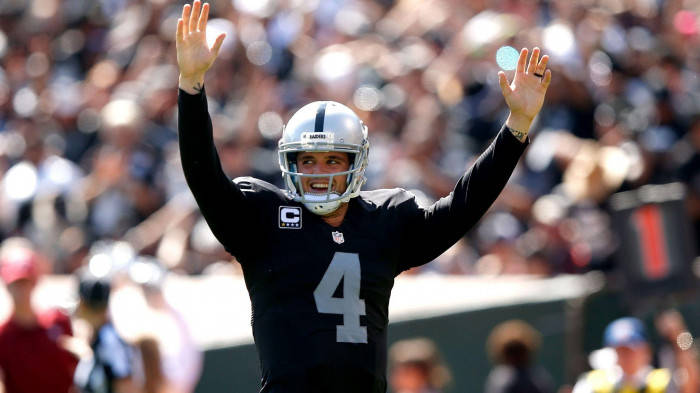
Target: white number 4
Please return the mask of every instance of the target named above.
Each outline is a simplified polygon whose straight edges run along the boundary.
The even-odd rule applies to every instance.
[[[336,325],[336,341],[348,343],[367,343],[367,328],[360,325],[360,315],[366,315],[364,300],[360,299],[361,268],[358,254],[352,253],[336,252],[327,270],[314,292],[314,297],[317,309],[319,313],[343,314],[343,325]],[[333,294],[343,279],[343,298],[333,297]]]

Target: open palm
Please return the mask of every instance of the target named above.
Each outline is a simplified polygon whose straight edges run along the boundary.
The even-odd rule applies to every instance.
[[[529,62],[527,62],[528,48],[523,48],[520,53],[513,82],[509,84],[503,71],[499,72],[499,82],[506,102],[511,112],[511,116],[519,117],[532,120],[538,113],[543,105],[545,94],[551,81],[551,71],[546,69],[546,67],[549,57],[546,55],[539,59],[540,52],[540,48],[534,48]]]
[[[211,66],[218,55],[225,36],[223,33],[218,36],[211,48],[207,45],[206,34],[206,28],[209,11],[209,3],[202,4],[200,0],[195,0],[191,7],[188,3],[183,7],[182,16],[178,21],[176,36],[177,60],[180,72],[181,87],[184,88],[190,85],[203,84],[203,79],[206,72]]]

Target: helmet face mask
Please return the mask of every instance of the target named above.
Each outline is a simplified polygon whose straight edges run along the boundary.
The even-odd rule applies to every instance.
[[[303,203],[311,212],[321,215],[332,213],[343,203],[358,195],[361,187],[366,180],[364,173],[368,162],[369,143],[367,137],[367,128],[352,110],[339,103],[327,101],[319,101],[308,104],[295,113],[285,127],[279,143],[279,163],[287,192],[293,200]],[[297,155],[303,152],[331,152],[348,153],[350,164],[348,170],[340,172],[308,174],[299,171],[297,165]],[[321,178],[328,179],[328,188],[323,193],[311,193],[304,190],[302,183],[304,178]],[[333,189],[334,179],[339,176],[346,176],[346,190],[340,194]]]

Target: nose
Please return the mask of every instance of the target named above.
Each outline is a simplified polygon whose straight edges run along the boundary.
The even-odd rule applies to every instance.
[[[315,163],[310,169],[310,173],[314,174],[323,173],[322,171],[321,164],[317,163]]]
[[[331,173],[332,171],[329,167],[323,163],[316,163],[314,164],[308,168],[310,174],[320,174]]]

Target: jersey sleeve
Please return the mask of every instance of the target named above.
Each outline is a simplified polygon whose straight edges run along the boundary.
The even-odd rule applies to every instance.
[[[496,199],[503,189],[529,142],[522,143],[504,126],[491,144],[459,180],[451,193],[428,207],[420,207],[413,198],[403,203],[400,226],[401,236],[401,249],[399,259],[399,272],[431,261],[441,254],[454,244],[471,229],[486,212]]]
[[[257,209],[252,198],[224,173],[214,142],[212,124],[208,111],[206,95],[204,91],[194,96],[179,89],[178,106],[178,130],[181,161],[187,183],[207,223],[216,237],[228,252],[239,258],[244,251],[242,245],[250,243],[258,221],[256,215]]]

